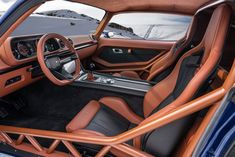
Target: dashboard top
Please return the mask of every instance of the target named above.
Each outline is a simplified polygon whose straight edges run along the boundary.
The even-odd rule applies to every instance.
[[[36,60],[37,48],[37,44],[40,39],[40,38],[44,35],[40,34],[39,35],[21,36],[17,36],[9,37],[0,48],[0,56],[2,60],[5,63],[10,66],[15,66],[29,62],[35,61]],[[49,39],[46,44],[45,47],[45,53],[52,53],[59,50],[60,51],[65,51],[68,49],[64,46],[63,42],[57,39]],[[75,48],[80,45],[92,42],[95,42],[89,37],[91,36],[68,36],[70,37],[66,37],[73,45]]]

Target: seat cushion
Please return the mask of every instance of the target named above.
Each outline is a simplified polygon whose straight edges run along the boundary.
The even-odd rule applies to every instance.
[[[72,120],[66,127],[67,132],[72,132],[76,130],[83,129],[94,130],[98,132],[102,133],[107,136],[114,136],[115,134],[116,133],[127,129],[131,123],[136,124],[136,125],[143,121],[143,118],[133,112],[132,110],[124,100],[120,98],[114,97],[105,97],[97,101],[93,100],[88,103]],[[109,129],[113,130],[113,132],[109,132]],[[117,126],[117,130],[113,129]]]
[[[134,78],[132,79],[137,79],[141,80],[140,76],[138,75],[139,74],[134,71],[125,71],[118,73],[114,73],[113,76],[123,77]]]
[[[130,122],[134,120],[135,123],[141,123],[136,118],[137,115],[135,115],[129,110],[127,106],[125,108],[127,112],[130,112],[129,115],[133,115],[134,118],[128,117],[124,117],[125,114],[119,114],[118,109],[114,107],[113,108],[117,110],[110,109],[113,107],[109,104],[110,106],[103,104],[100,102],[92,100],[86,106],[83,110],[78,113],[75,117],[66,127],[67,131],[75,134],[79,134],[85,136],[114,136],[122,133],[138,125]],[[81,149],[85,149],[90,150],[95,152],[99,151],[102,147],[103,146],[90,144],[82,143],[78,143],[80,144],[75,144],[76,147],[80,147]],[[107,98],[103,98],[99,101],[106,102],[104,103],[110,102],[111,97],[105,97]],[[120,152],[114,149],[110,150],[114,154],[120,154]],[[133,145],[133,141],[132,140],[127,142],[127,144],[132,145]],[[116,103],[111,103],[114,105],[118,105],[117,100]],[[122,106],[120,103],[119,105]],[[118,98],[115,99],[118,100]],[[122,104],[125,105],[127,104]]]
[[[104,105],[101,105],[100,109],[96,114],[85,129],[90,130],[96,131],[103,134],[107,136],[114,136],[119,134],[128,130],[130,126],[132,126],[130,122],[119,114],[108,107]]]
[[[83,129],[86,128],[86,127],[93,118],[98,111],[99,111],[100,107],[100,106],[99,102],[92,100],[74,117],[66,127],[67,132],[72,132],[79,129]]]

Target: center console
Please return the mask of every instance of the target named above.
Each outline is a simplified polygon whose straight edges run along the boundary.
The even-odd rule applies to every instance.
[[[90,73],[84,70],[81,70],[81,74],[79,78],[74,82],[74,85],[79,86],[91,88],[104,90],[109,91],[124,93],[139,96],[144,96],[146,93],[154,84],[146,81],[138,80],[133,80],[128,78],[116,77],[111,75],[99,73],[94,72],[91,80],[89,77]]]
[[[154,83],[141,80],[134,80],[130,78],[120,77],[113,76],[109,74],[97,73],[98,72],[87,71],[82,67],[81,66],[80,77],[76,80],[74,81],[72,85],[74,86],[97,89],[102,90],[127,94],[138,96],[144,96],[149,90],[151,88],[156,84]],[[42,76],[41,75],[42,73],[40,68],[38,65],[32,68],[31,67],[32,77]],[[67,64],[64,67],[67,72],[72,73],[75,71],[75,64],[76,63],[72,62]]]

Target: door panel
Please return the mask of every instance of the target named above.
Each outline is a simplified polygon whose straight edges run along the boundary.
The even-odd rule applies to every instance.
[[[95,54],[92,58],[93,61],[97,66],[100,72],[113,72],[129,70],[133,70],[135,71],[142,70],[146,69],[152,65],[154,61],[155,61],[162,56],[171,49],[175,42],[169,42],[151,41],[141,40],[113,39],[109,39],[101,38],[98,44],[98,46],[97,50]]]
[[[161,51],[158,51],[146,49],[127,48],[117,47],[104,47],[99,55],[99,58],[105,61],[113,64],[124,63],[142,62],[146,62],[150,60],[155,57],[161,53]]]

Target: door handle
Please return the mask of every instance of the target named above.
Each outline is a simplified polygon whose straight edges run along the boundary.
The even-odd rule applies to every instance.
[[[118,54],[122,54],[123,52],[123,50],[118,48],[114,48],[112,49],[113,53]]]

